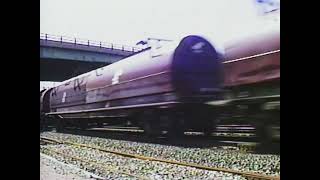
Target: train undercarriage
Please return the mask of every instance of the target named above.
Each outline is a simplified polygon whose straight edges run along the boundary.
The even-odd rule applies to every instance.
[[[144,130],[146,135],[151,136],[157,136],[166,134],[173,137],[180,136],[187,130],[201,131],[206,135],[211,134],[214,129],[216,122],[216,116],[213,112],[211,106],[198,104],[191,104],[180,106],[177,104],[172,104],[170,105],[165,105],[145,108],[145,107],[129,109],[121,109],[109,111],[105,111],[97,112],[97,111],[78,113],[65,113],[61,114],[55,113],[47,116],[40,121],[44,124],[47,122],[51,122],[50,126],[55,126],[58,131],[62,131],[66,127],[74,127],[82,129],[86,129],[90,127],[100,127],[104,124],[119,126],[132,126],[139,127]],[[42,125],[42,127],[49,125]]]
[[[256,135],[260,141],[267,144],[276,141],[280,141],[280,82],[278,79],[277,81],[273,81],[256,84],[247,85],[243,86],[238,86],[234,88],[230,88],[226,98],[227,104],[224,108],[218,121],[218,123],[227,124],[249,124],[255,127],[256,131]]]

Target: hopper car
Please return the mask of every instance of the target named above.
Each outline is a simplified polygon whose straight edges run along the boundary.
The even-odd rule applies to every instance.
[[[103,123],[114,124],[127,124],[142,127],[148,135],[158,135],[166,132],[170,135],[182,134],[185,130],[190,129],[201,131],[209,135],[215,127],[218,111],[212,109],[211,105],[205,104],[208,102],[223,99],[223,72],[222,65],[223,53],[208,40],[202,36],[191,35],[184,38],[175,45],[148,49],[112,64],[69,79],[52,88],[50,88],[40,93],[40,105],[41,115],[54,119],[56,122],[57,131],[61,131],[68,126],[74,126],[82,128],[87,128],[89,124],[95,123],[98,125]]]

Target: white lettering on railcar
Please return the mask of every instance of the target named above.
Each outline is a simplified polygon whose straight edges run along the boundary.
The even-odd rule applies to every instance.
[[[198,43],[197,43],[191,47],[192,51],[195,53],[199,53],[203,52],[202,48],[206,45],[205,44],[204,42],[200,42]]]
[[[66,102],[65,101],[66,96],[66,92],[64,92],[63,95],[62,99],[62,103]]]
[[[117,71],[116,71],[112,79],[112,85],[118,84],[119,83],[119,79],[120,77],[123,73],[122,69],[121,69]]]

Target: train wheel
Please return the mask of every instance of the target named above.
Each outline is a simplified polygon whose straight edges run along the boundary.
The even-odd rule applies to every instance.
[[[159,120],[159,116],[155,112],[149,111],[145,111],[142,116],[143,128],[146,135],[152,137],[161,135],[160,125]]]
[[[40,114],[40,131],[42,131],[46,130],[46,125],[47,127],[46,120],[46,116],[44,114]]]
[[[59,132],[63,132],[64,128],[64,123],[62,119],[58,118],[57,120],[56,118],[56,131]]]
[[[40,116],[40,132],[44,130],[44,122],[43,117]]]
[[[40,121],[40,132],[44,131],[45,130],[45,126],[43,122]]]
[[[211,124],[209,125],[207,126],[209,127],[204,128],[203,131],[204,136],[209,137],[210,137],[213,132],[213,128],[210,127],[214,125]]]
[[[88,120],[86,119],[79,119],[78,121],[80,129],[82,130],[86,130],[88,127]]]
[[[201,117],[203,122],[202,129],[203,134],[208,137],[212,135],[212,134],[216,128],[216,123],[217,117],[216,115],[212,113],[208,113],[207,116],[199,116]]]
[[[257,149],[258,151],[265,152],[270,152],[272,149],[274,144],[273,141],[273,128],[272,117],[267,114],[261,114],[260,116],[256,116],[255,119],[254,125],[256,129],[256,135],[260,144]]]
[[[98,122],[97,125],[98,128],[102,128],[103,127],[103,123],[102,122]]]
[[[256,125],[256,130],[257,136],[262,143],[267,143],[272,142],[272,126],[269,124],[265,123],[261,123],[261,124]]]
[[[171,121],[168,133],[168,137],[171,138],[182,138],[184,136],[185,128],[186,130],[185,125],[185,120],[183,115],[178,115],[171,117],[170,121],[170,123]]]
[[[273,141],[273,137],[272,128],[271,124],[262,123],[256,126],[256,134],[259,142],[259,146],[257,147],[257,151],[262,153],[267,152],[271,152],[274,144]]]

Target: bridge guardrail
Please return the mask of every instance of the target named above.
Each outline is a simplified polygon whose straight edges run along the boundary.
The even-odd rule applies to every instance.
[[[43,40],[47,40],[59,42],[64,43],[72,43],[76,45],[85,45],[89,47],[96,47],[112,49],[125,51],[138,52],[142,50],[144,49],[136,47],[130,46],[122,45],[111,43],[104,42],[98,41],[89,40],[87,39],[73,38],[65,36],[61,36],[48,34],[44,33],[40,33],[40,39]]]

